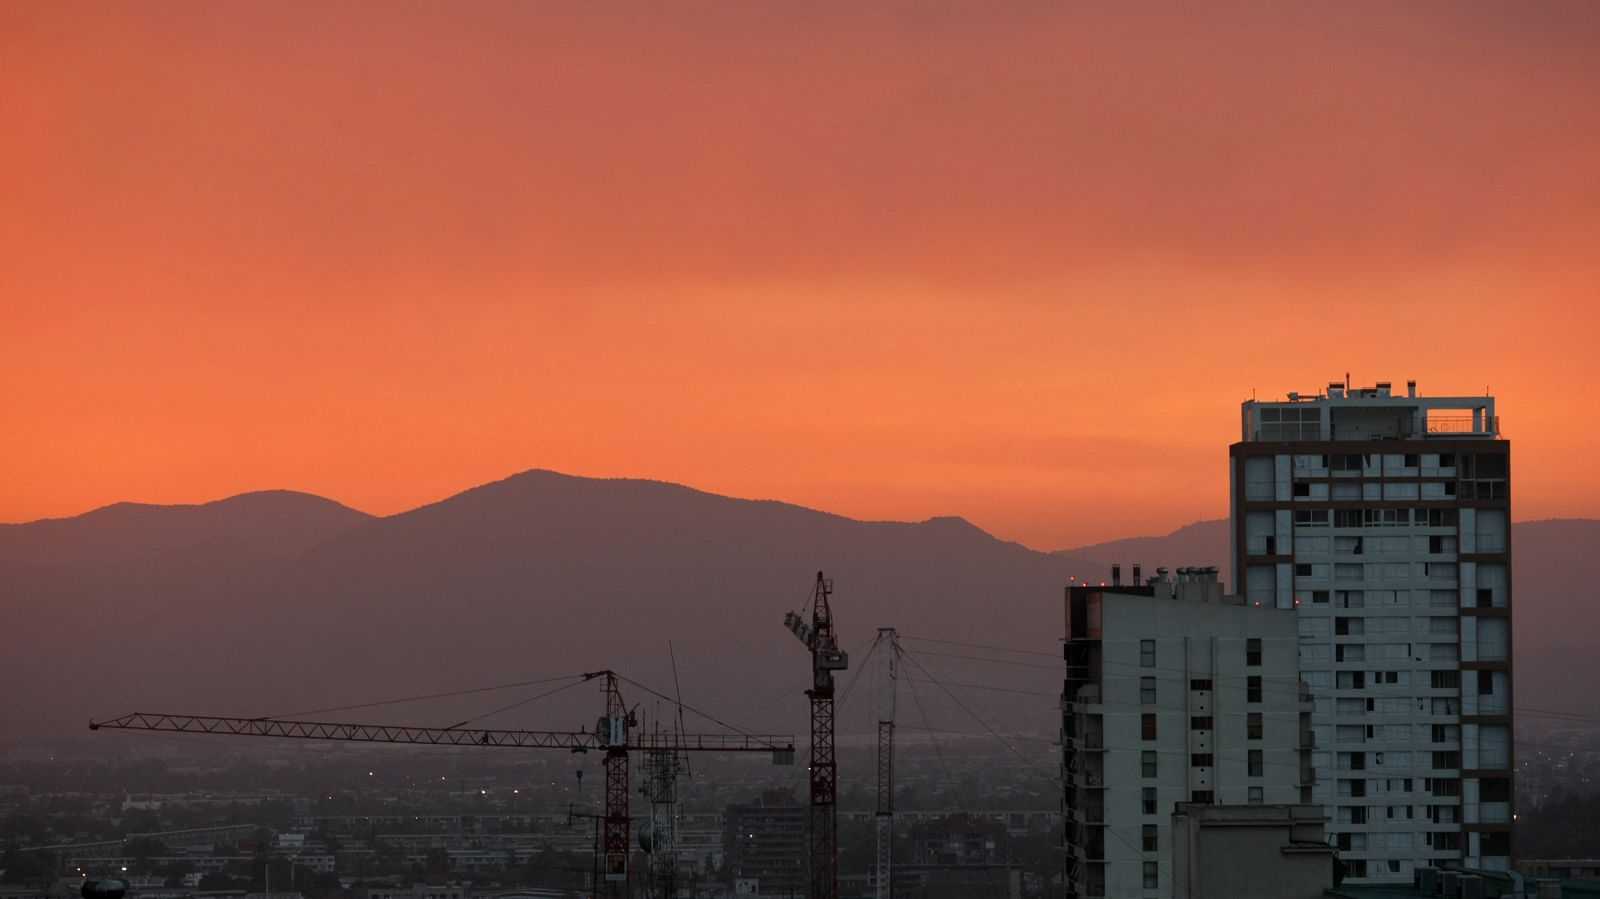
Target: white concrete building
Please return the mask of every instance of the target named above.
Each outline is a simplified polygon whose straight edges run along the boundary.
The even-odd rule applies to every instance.
[[[1298,611],[1302,676],[1314,694],[1314,800],[1326,806],[1329,833],[1356,882],[1411,879],[1415,867],[1457,864],[1486,869],[1507,869],[1511,856],[1512,784],[1509,442],[1501,439],[1492,396],[1423,398],[1412,381],[1401,396],[1384,383],[1358,390],[1337,382],[1318,394],[1242,405],[1242,440],[1231,449],[1233,576],[1251,602]]]
[[[1131,585],[1068,587],[1062,738],[1067,897],[1165,897],[1172,893],[1171,814],[1178,803],[1248,805],[1301,803],[1310,786],[1301,748],[1311,707],[1300,686],[1296,655],[1296,618],[1292,611],[1246,604],[1242,598],[1225,595],[1213,569],[1181,569],[1175,583],[1162,570],[1156,579],[1144,583],[1137,572]]]

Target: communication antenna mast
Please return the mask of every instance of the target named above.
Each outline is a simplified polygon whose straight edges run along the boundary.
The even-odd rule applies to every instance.
[[[651,818],[639,835],[640,846],[648,854],[650,894],[665,899],[675,899],[678,892],[678,824],[679,812],[677,782],[680,775],[686,773],[688,756],[673,749],[660,749],[647,752],[643,764],[646,777],[645,791],[651,802]],[[674,647],[668,642],[675,693],[675,719],[672,724],[673,737],[682,736],[684,717]],[[662,733],[659,713],[655,724],[656,734]]]
[[[879,899],[892,899],[892,845],[894,826],[893,746],[898,646],[897,630],[893,628],[879,628],[876,649],[879,654],[879,696],[876,823],[877,831],[877,863],[875,896]]]
[[[834,693],[833,672],[847,669],[847,654],[837,647],[828,599],[833,585],[819,570],[810,602],[812,613],[809,625],[797,612],[786,613],[785,624],[810,650],[813,664],[813,686],[805,692],[810,699],[811,712],[810,804],[808,861],[810,890],[807,899],[838,899],[837,826],[837,775],[834,747]]]
[[[675,749],[660,749],[647,751],[643,764],[647,779],[646,790],[651,806],[650,820],[640,832],[640,846],[649,856],[649,880],[652,894],[669,899],[677,896],[677,829],[678,803],[676,781],[682,769],[682,758]]]

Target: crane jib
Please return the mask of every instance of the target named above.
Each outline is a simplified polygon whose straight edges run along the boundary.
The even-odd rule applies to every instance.
[[[259,718],[236,718],[145,713],[136,713],[89,723],[90,729],[119,729],[340,741],[527,748],[587,749],[616,748],[645,750],[794,753],[793,737],[777,735],[704,734],[630,734],[620,747],[603,739],[601,735],[584,731],[574,732],[418,727],[412,726],[323,722]]]

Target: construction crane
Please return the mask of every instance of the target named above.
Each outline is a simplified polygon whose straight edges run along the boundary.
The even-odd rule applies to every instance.
[[[878,704],[879,708],[878,729],[876,825],[877,831],[877,860],[875,896],[879,899],[892,899],[892,844],[894,825],[893,749],[897,667],[899,649],[897,631],[893,628],[879,628],[875,649],[879,654]]]
[[[809,899],[838,899],[837,824],[837,773],[834,748],[834,693],[833,672],[846,670],[848,662],[847,654],[839,648],[834,634],[829,599],[833,584],[819,571],[809,603],[812,611],[810,624],[792,610],[785,616],[786,627],[811,650],[814,685],[806,691],[811,708],[810,802],[808,845]]]
[[[594,732],[510,730],[457,727],[442,728],[305,721],[276,718],[244,718],[138,713],[90,722],[90,730],[120,729],[334,741],[543,749],[604,750],[605,806],[602,827],[603,879],[599,894],[607,899],[629,899],[629,753],[740,752],[770,752],[776,765],[793,763],[794,747],[792,735],[649,733],[637,728],[637,720],[624,704],[615,672],[605,670],[582,674],[583,681],[602,679],[606,713],[598,719]]]

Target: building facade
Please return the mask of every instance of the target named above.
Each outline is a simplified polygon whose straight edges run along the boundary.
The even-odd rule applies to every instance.
[[[1068,899],[1105,897],[1165,897],[1173,894],[1171,816],[1177,803],[1251,805],[1300,803],[1309,791],[1309,760],[1302,748],[1309,723],[1310,701],[1301,688],[1297,664],[1296,618],[1292,611],[1251,604],[1224,593],[1214,569],[1181,569],[1175,582],[1163,570],[1148,583],[1135,574],[1133,585],[1069,586],[1066,599],[1065,679],[1062,697],[1063,805]]]
[[[807,845],[808,807],[795,799],[791,790],[774,790],[765,792],[760,802],[727,806],[724,816],[724,872],[729,884],[763,896],[805,896],[808,890],[806,860]]]
[[[1335,850],[1324,841],[1324,815],[1320,805],[1262,806],[1223,806],[1180,804],[1173,813],[1175,895],[1188,899],[1322,899],[1334,884],[1336,869]]]
[[[1242,404],[1242,440],[1231,448],[1232,550],[1235,580],[1252,603],[1297,611],[1302,676],[1313,693],[1314,801],[1325,805],[1328,831],[1354,881],[1410,880],[1415,868],[1455,863],[1488,870],[1510,867],[1513,790],[1509,442],[1500,438],[1493,397],[1420,397],[1412,381],[1400,396],[1386,383],[1358,390],[1336,382],[1321,394]]]

